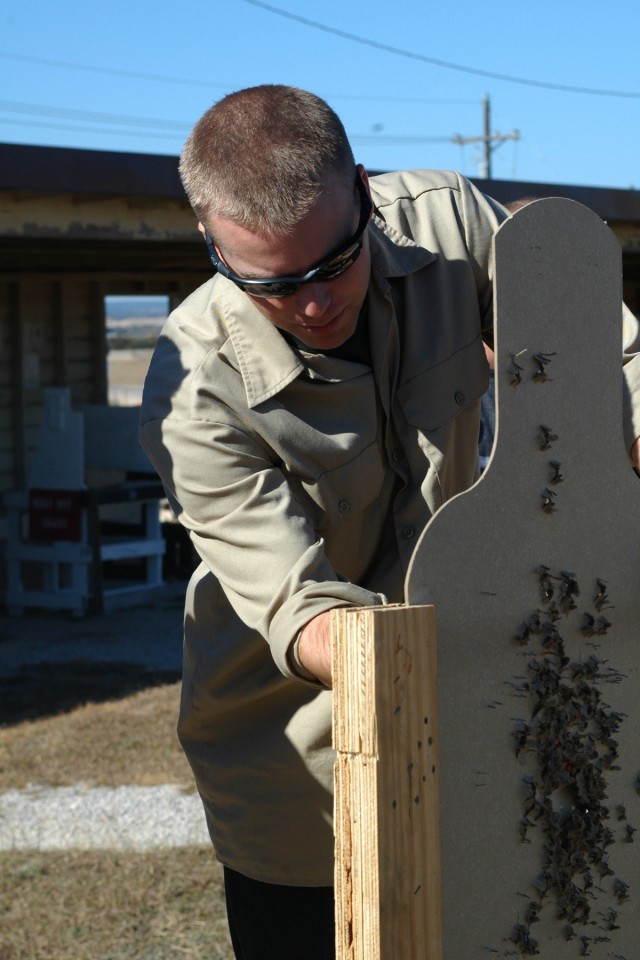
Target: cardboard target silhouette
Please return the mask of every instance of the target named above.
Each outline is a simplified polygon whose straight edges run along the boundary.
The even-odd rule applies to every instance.
[[[415,551],[406,586],[407,603],[435,605],[437,641],[442,939],[442,960],[486,960],[537,955],[552,960],[636,960],[640,950],[640,825],[640,484],[631,469],[622,436],[623,381],[621,363],[621,255],[615,236],[595,214],[573,201],[554,199],[533,202],[501,226],[495,238],[495,373],[497,404],[496,442],[486,472],[474,487],[445,504],[428,525]]]

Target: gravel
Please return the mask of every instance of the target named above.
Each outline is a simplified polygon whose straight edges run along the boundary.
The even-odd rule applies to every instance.
[[[74,848],[79,850],[100,849],[142,851],[160,847],[175,847],[210,844],[202,803],[197,794],[187,794],[175,786],[98,788],[77,785],[73,787],[53,788],[34,786],[21,790],[12,790],[0,795],[0,850],[31,849],[49,851]]]

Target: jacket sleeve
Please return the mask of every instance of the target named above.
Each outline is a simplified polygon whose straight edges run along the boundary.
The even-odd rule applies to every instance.
[[[494,271],[492,239],[497,229],[509,216],[508,212],[494,199],[479,192],[475,186],[459,175],[459,182],[463,229],[470,260],[475,274],[483,327],[483,338],[493,347],[494,338],[493,317],[493,287]]]
[[[636,439],[640,438],[640,320],[623,304],[622,326],[623,330],[624,391],[624,433],[626,448],[628,452]]]
[[[341,579],[327,558],[323,537],[317,532],[276,458],[262,439],[248,431],[240,416],[227,407],[224,418],[195,416],[188,398],[190,389],[187,381],[179,387],[167,408],[163,383],[179,380],[163,368],[161,355],[147,377],[139,439],[163,482],[172,510],[188,531],[201,560],[215,576],[233,609],[247,628],[258,632],[270,645],[273,658],[282,674],[306,679],[305,672],[290,659],[294,643],[302,627],[317,614],[337,606],[382,604],[384,596]],[[156,389],[161,400],[155,401]]]

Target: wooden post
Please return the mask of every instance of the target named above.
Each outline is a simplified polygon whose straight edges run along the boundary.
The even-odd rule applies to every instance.
[[[336,889],[336,960],[441,960],[440,902],[439,777],[436,697],[435,619],[433,606],[392,606],[334,610],[332,624],[334,675],[334,745],[337,752],[335,779]]]

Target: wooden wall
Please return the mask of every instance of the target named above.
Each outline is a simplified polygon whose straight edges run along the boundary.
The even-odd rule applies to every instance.
[[[203,243],[197,233],[195,218],[179,186],[175,159],[24,148],[18,157],[12,147],[4,179],[13,171],[14,176],[0,185],[0,494],[25,486],[27,468],[41,416],[44,387],[69,386],[73,405],[107,402],[106,343],[104,299],[107,295],[167,294],[175,306],[212,273]],[[631,309],[640,315],[640,217],[624,220],[607,211],[620,192],[579,190],[560,188],[607,219],[623,247],[625,299]],[[505,203],[522,195],[544,195],[542,186],[496,182],[477,184]],[[624,203],[615,201],[634,216],[635,194],[624,192]],[[48,191],[42,181],[53,177],[55,182]],[[87,180],[82,171],[100,167]],[[0,546],[4,535],[0,505]]]
[[[104,297],[114,294],[160,294],[169,296],[171,305],[178,303],[206,278],[207,271],[158,276],[154,273],[130,275],[110,273],[20,274],[0,276],[0,493],[25,487],[29,456],[33,449],[41,417],[44,388],[66,386],[71,390],[72,406],[107,403],[106,338]]]

